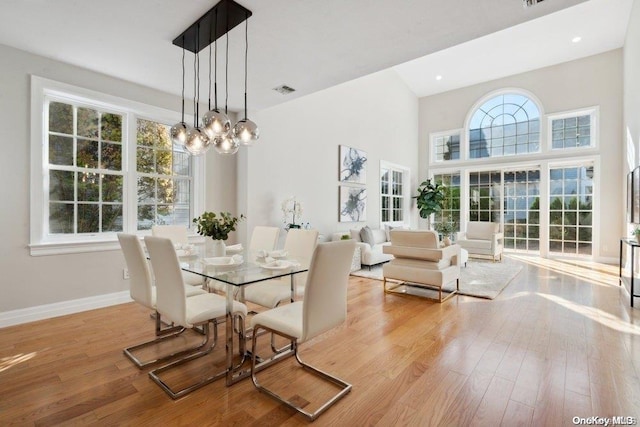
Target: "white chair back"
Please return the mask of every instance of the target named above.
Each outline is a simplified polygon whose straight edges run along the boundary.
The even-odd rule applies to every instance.
[[[260,250],[271,250],[275,249],[278,240],[279,232],[279,228],[275,227],[260,226],[256,226],[253,230],[252,235],[250,242],[249,249],[252,253]]]
[[[151,309],[155,309],[152,293],[152,286],[153,280],[149,266],[143,249],[141,243],[136,235],[122,233],[118,233],[117,236],[122,250],[130,277],[130,295],[132,299],[144,306]]]
[[[290,258],[300,258],[300,261],[306,262],[310,262],[312,255],[317,244],[318,234],[317,230],[290,229],[287,234],[284,246],[284,250],[288,252]]]
[[[303,302],[303,315],[302,336],[299,342],[303,342],[331,329],[341,324],[345,321],[347,313],[347,287],[351,264],[356,244],[354,240],[345,240],[318,244],[313,254],[309,270]]]
[[[188,236],[187,227],[180,225],[154,225],[151,230],[152,232],[152,236],[161,237],[170,239],[173,244],[188,244]]]
[[[167,238],[156,237],[152,236],[145,236],[145,243],[149,253],[156,282],[156,310],[165,318],[181,326],[189,327],[186,320],[186,301],[185,288],[182,273],[176,253],[171,240]]]

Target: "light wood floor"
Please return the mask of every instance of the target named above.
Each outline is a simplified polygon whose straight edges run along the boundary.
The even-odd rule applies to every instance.
[[[640,309],[630,309],[628,294],[617,285],[617,267],[525,259],[523,270],[495,301],[457,296],[440,305],[417,298],[383,294],[381,282],[351,277],[348,295],[348,323],[302,346],[301,356],[309,362],[354,384],[352,392],[313,424],[320,426],[400,425],[512,426],[519,425],[548,426],[572,425],[573,416],[640,416]],[[122,348],[152,337],[154,325],[147,311],[132,303],[8,328],[0,329],[0,425],[302,425],[308,422],[254,389],[249,379],[228,388],[220,380],[174,402],[147,377],[147,370],[138,370],[122,355]],[[265,380],[292,396],[312,400],[322,387],[311,384],[290,359],[275,370],[263,372]],[[188,376],[221,362],[223,349],[219,348],[196,368],[189,368]]]

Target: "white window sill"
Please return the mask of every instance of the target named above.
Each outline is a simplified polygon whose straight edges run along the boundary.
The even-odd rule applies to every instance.
[[[43,256],[69,254],[99,252],[120,250],[120,246],[117,238],[113,239],[98,240],[82,241],[76,241],[52,242],[29,244],[30,256]],[[193,243],[201,243],[205,241],[204,237],[197,235],[189,235],[189,241]],[[141,239],[145,236],[141,233],[140,237]]]

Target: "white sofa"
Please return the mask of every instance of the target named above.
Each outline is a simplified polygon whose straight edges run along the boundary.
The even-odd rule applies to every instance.
[[[456,243],[462,248],[468,251],[470,256],[477,255],[483,255],[490,256],[493,260],[502,259],[503,245],[503,233],[499,231],[499,223],[487,222],[469,221],[466,225],[466,231],[458,233]]]
[[[361,258],[361,265],[370,268],[375,265],[387,262],[393,259],[393,255],[383,253],[383,247],[391,244],[387,239],[387,234],[385,230],[379,229],[371,229],[374,239],[374,243],[373,245],[363,242],[360,236],[361,228],[348,230],[350,232],[342,232],[334,233],[331,240],[341,240],[343,235],[347,235],[356,241],[356,245],[360,248]]]

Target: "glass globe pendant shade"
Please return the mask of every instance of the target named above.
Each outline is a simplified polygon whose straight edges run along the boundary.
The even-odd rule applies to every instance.
[[[185,145],[186,150],[192,155],[196,156],[201,155],[207,152],[211,145],[211,141],[209,137],[201,129],[196,127],[189,130],[187,134],[187,139]]]
[[[238,152],[239,146],[238,140],[234,138],[231,132],[221,136],[216,136],[213,140],[213,145],[217,152],[221,154],[234,154]]]
[[[246,118],[239,121],[234,127],[232,131],[234,138],[238,140],[241,145],[249,146],[259,138],[259,131],[258,127],[254,122]]]
[[[187,140],[187,136],[188,132],[193,128],[184,122],[181,122],[174,125],[170,129],[170,136],[173,143],[180,146],[185,146]]]
[[[212,109],[205,114],[202,119],[203,125],[203,129],[209,138],[213,138],[216,136],[221,136],[229,132],[231,127],[230,120],[227,115],[221,112],[216,109]]]

